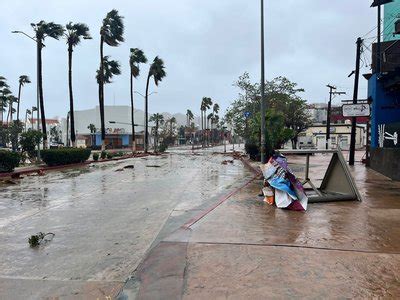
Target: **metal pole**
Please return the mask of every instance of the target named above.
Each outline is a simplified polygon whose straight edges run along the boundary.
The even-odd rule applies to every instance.
[[[333,91],[336,88],[334,87],[329,85],[327,86],[330,90],[330,95],[328,104],[327,117],[326,135],[326,150],[330,149],[329,148],[330,132],[331,110],[331,106]]]
[[[381,71],[381,5],[379,0],[378,7],[378,16],[377,35],[377,66],[376,71],[378,75]]]
[[[39,40],[36,40],[37,48],[37,92],[36,90],[37,96],[37,131],[40,132],[39,122],[40,110],[39,91],[39,47],[41,47],[40,42]],[[40,145],[40,141],[38,141],[37,148],[37,158],[39,162],[41,160]]]
[[[261,145],[260,149],[261,153],[261,163],[265,164],[266,162],[266,110],[265,87],[265,60],[264,37],[264,0],[261,0]]]
[[[354,87],[353,100],[353,104],[357,104],[358,94],[359,81],[360,65],[361,48],[363,41],[360,37],[357,40],[357,44],[356,63],[355,78]],[[355,162],[355,152],[356,136],[356,132],[357,118],[353,116],[352,120],[351,137],[350,148],[349,165],[353,166]]]

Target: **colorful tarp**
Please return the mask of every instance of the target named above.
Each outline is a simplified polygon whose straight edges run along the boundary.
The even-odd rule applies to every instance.
[[[301,211],[307,210],[308,198],[305,193],[303,186],[290,169],[288,165],[287,160],[283,155],[274,155],[267,164],[260,166],[265,180],[271,189],[273,189],[275,196],[275,203],[278,208],[284,208],[292,210]]]

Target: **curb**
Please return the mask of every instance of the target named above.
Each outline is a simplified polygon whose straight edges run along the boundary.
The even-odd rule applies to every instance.
[[[77,167],[86,166],[91,164],[95,164],[115,161],[119,161],[133,158],[137,158],[150,156],[150,154],[143,154],[145,153],[132,156],[122,157],[111,159],[107,159],[95,161],[93,160],[80,163],[66,165],[56,166],[46,166],[34,168],[26,170],[17,171],[6,173],[0,173],[0,178],[18,178],[22,175],[32,174],[34,173],[38,174],[42,174],[46,171],[50,171],[68,169]]]

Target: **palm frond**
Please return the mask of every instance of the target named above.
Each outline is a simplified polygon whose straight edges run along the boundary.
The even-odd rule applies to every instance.
[[[149,73],[150,71],[150,76],[153,76],[156,87],[158,85],[166,75],[164,63],[162,59],[161,59],[157,56],[150,67]]]
[[[25,75],[21,75],[19,78],[19,85],[20,83],[23,87],[26,83],[31,83],[31,81],[29,77],[30,76]]]
[[[131,48],[130,51],[130,60],[129,60],[131,71],[132,77],[133,75],[136,79],[140,74],[140,66],[139,68],[140,63],[147,63],[147,59],[144,53],[141,49],[135,48]]]
[[[43,20],[36,24],[31,24],[35,32],[36,36],[36,38],[40,41],[44,40],[47,36],[53,38],[57,40],[64,34],[64,28],[62,25],[51,22],[48,23]]]
[[[103,68],[104,72],[103,77],[104,83],[111,83],[112,78],[116,75],[120,75],[121,73],[120,63],[118,61],[110,60],[110,56],[105,56],[103,62]],[[97,73],[96,78],[98,83],[100,83],[100,70],[97,70]]]
[[[71,45],[73,47],[77,46],[81,41],[82,37],[84,39],[92,39],[91,34],[90,36],[89,28],[86,24],[82,23],[75,23],[69,22],[66,26],[67,33],[66,34],[67,44]]]
[[[123,34],[124,34],[124,30],[123,17],[119,15],[117,10],[113,9],[113,10],[109,12],[103,20],[103,24],[101,28],[100,33],[104,40],[104,42],[110,46],[116,47],[117,46],[124,41]]]

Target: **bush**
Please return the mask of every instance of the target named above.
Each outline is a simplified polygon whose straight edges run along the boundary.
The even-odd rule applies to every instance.
[[[20,144],[23,152],[25,152],[28,154],[29,158],[35,158],[37,154],[36,147],[41,142],[43,135],[41,132],[34,130],[28,130],[28,131],[21,134],[20,137]]]
[[[90,157],[91,151],[90,149],[74,148],[59,148],[61,149],[56,149],[44,150],[41,152],[43,161],[49,166],[55,166],[72,164],[85,162]]]
[[[20,155],[18,153],[9,151],[1,150],[0,151],[0,173],[5,172],[11,172],[15,169],[14,168],[19,166],[20,159]]]
[[[94,153],[93,155],[93,159],[94,161],[98,161],[99,159],[99,154],[98,153]]]
[[[159,146],[158,152],[162,153],[166,151],[168,147],[168,145],[166,143],[162,142]]]
[[[260,150],[258,145],[250,143],[246,143],[245,145],[245,149],[246,153],[250,156],[250,159],[255,160],[260,160]]]
[[[101,159],[105,159],[107,156],[107,152],[106,151],[102,151],[101,153],[101,157],[100,155]]]
[[[106,155],[107,159],[112,159],[113,158],[113,154],[109,152],[107,152]]]

